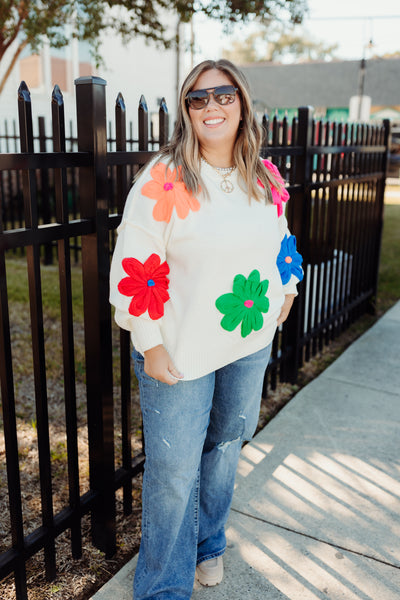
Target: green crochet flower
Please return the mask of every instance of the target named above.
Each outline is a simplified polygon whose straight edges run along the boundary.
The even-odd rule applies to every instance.
[[[269,299],[265,296],[270,281],[266,280],[260,281],[260,274],[258,270],[253,270],[247,279],[243,275],[239,274],[235,276],[233,284],[233,293],[222,294],[216,301],[216,306],[219,311],[225,315],[221,321],[221,326],[228,331],[233,331],[241,322],[241,334],[244,338],[253,331],[257,331],[261,329],[263,325],[263,318],[262,313],[266,313],[269,309]]]

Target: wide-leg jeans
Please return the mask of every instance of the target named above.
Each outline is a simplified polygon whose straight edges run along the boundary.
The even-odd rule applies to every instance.
[[[144,358],[134,350],[135,370],[139,383],[144,432],[146,460],[143,479],[142,502],[142,536],[134,583],[134,600],[190,600],[193,588],[196,564],[223,554],[226,546],[225,529],[233,494],[236,469],[243,441],[251,439],[257,426],[264,375],[270,357],[271,345],[198,379],[179,382],[175,385],[169,386],[150,377],[144,372]]]

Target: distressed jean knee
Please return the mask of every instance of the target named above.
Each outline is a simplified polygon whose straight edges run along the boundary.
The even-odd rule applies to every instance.
[[[246,420],[245,426],[242,438],[242,442],[246,442],[250,441],[253,437],[255,433],[257,428],[259,415],[257,413],[257,417],[249,420]]]
[[[222,451],[220,452],[225,453],[228,448],[233,444],[241,444],[243,440],[241,436],[235,439],[221,442],[220,443],[216,445],[217,450]]]
[[[240,444],[240,445],[244,442],[250,441],[254,435],[257,426],[258,420],[257,418],[257,423],[249,425],[246,421],[242,434],[237,438],[221,442],[216,445],[216,448],[224,453],[232,444]]]

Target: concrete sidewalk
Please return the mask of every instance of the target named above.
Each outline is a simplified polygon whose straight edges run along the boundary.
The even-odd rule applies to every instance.
[[[400,596],[400,301],[318,377],[299,392],[281,412],[242,451],[232,509],[227,528],[228,545],[224,560],[225,580],[216,588],[203,588],[197,583],[191,600],[340,600],[398,600]],[[137,559],[133,559],[94,596],[93,600],[132,600],[132,580]]]

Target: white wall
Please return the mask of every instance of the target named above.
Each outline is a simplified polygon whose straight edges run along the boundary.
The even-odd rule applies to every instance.
[[[16,65],[10,75],[3,91],[0,97],[0,127],[2,131],[5,118],[10,122],[14,119],[17,119],[18,114],[17,101],[17,93],[20,82],[19,79],[19,72],[18,65]],[[14,51],[17,44],[13,44],[8,50],[0,64],[0,77],[2,78],[8,66],[8,62]]]
[[[145,97],[149,112],[158,112],[159,108],[158,99],[165,97],[170,117],[170,124],[172,124],[176,111],[176,52],[172,50],[159,49],[152,45],[148,45],[140,38],[132,41],[127,45],[123,45],[120,39],[108,37],[102,41],[102,53],[105,58],[105,65],[98,68],[97,74],[107,81],[106,94],[108,120],[113,118],[115,107],[115,102],[119,92],[123,95],[126,108],[127,122],[133,121],[135,136],[137,131],[137,116],[138,106],[141,95]]]

